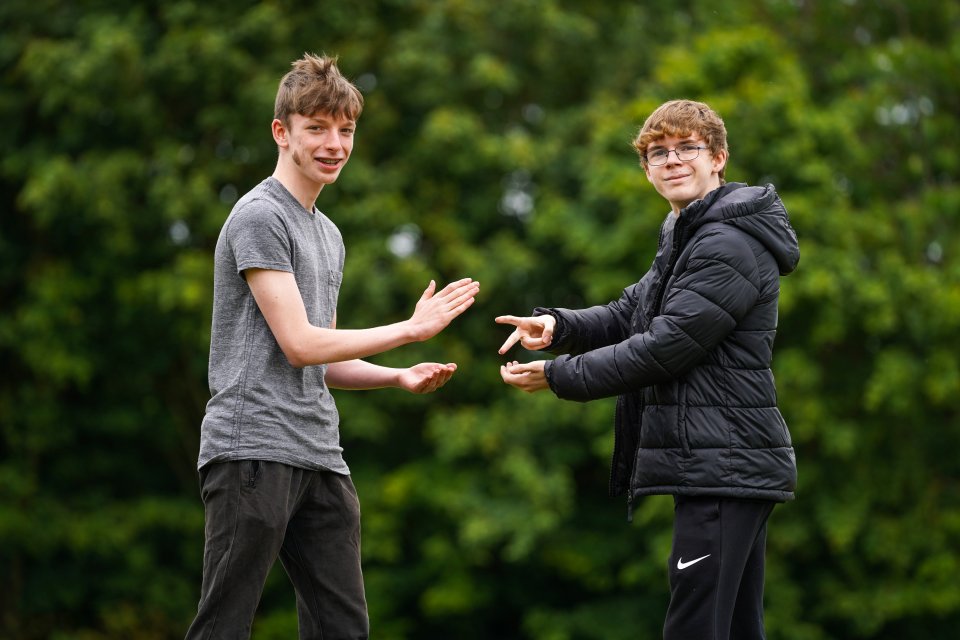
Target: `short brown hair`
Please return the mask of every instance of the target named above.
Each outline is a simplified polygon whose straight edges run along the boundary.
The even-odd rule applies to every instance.
[[[343,76],[337,66],[337,58],[306,53],[302,58],[292,63],[293,68],[281,80],[276,98],[274,118],[288,125],[291,114],[309,116],[320,113],[357,120],[363,108],[363,98],[358,88]]]
[[[719,115],[705,103],[688,100],[673,100],[662,104],[645,121],[633,143],[642,163],[646,163],[646,152],[650,144],[667,136],[683,137],[696,134],[703,138],[713,155],[723,151],[728,152],[726,128],[723,121]],[[725,165],[719,175],[722,183],[724,180]]]

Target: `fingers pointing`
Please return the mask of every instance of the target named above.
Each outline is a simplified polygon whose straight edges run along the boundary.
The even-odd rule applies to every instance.
[[[521,337],[519,331],[520,330],[514,330],[500,348],[498,353],[502,355],[506,352],[519,341]]]

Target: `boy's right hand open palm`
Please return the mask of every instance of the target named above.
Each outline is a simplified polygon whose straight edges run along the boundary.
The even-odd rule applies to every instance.
[[[417,304],[414,312],[409,321],[413,328],[417,340],[422,341],[433,337],[449,325],[452,320],[461,314],[472,305],[479,290],[479,283],[470,278],[465,278],[448,284],[440,291],[435,294],[436,286],[435,281],[431,280]]]

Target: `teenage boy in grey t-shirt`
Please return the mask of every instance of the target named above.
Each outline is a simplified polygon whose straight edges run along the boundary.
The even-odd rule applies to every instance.
[[[265,579],[278,555],[296,590],[300,638],[367,639],[369,628],[360,564],[360,516],[358,499],[339,445],[338,413],[329,388],[358,389],[397,387],[416,393],[432,392],[447,383],[456,368],[455,364],[423,363],[402,370],[378,366],[360,359],[436,335],[472,304],[480,285],[468,278],[453,282],[438,292],[432,280],[407,321],[363,330],[336,330],[336,306],[344,259],[343,241],[334,223],[313,206],[322,186],[334,183],[352,151],[354,127],[364,104],[360,92],[339,73],[334,59],[306,54],[280,82],[272,127],[279,154],[275,172],[238,201],[222,229],[215,252],[214,303],[209,369],[210,399],[202,425],[199,467],[206,522],[202,591],[197,614],[186,638],[248,638]]]

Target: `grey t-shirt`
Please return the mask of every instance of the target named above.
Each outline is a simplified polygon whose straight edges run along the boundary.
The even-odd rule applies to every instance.
[[[348,475],[339,441],[339,419],[336,406],[324,379],[326,364],[296,368],[290,365],[261,313],[243,274],[245,269],[260,268],[294,273],[311,325],[330,328],[334,318],[345,253],[341,234],[333,222],[315,208],[309,213],[279,181],[270,176],[244,196],[236,204],[222,228],[215,250],[213,315],[208,375],[211,395],[202,424],[198,468],[213,462],[249,459],[274,461],[307,469],[325,469]]]

